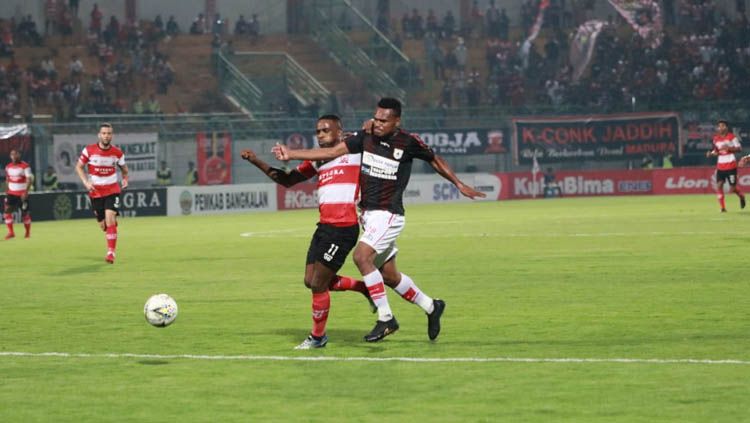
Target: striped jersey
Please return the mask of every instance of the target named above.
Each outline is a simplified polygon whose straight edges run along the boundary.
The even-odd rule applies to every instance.
[[[21,196],[27,193],[28,184],[32,176],[32,172],[29,164],[23,161],[17,163],[11,162],[5,167],[7,187],[6,194],[16,196]]]
[[[716,134],[713,138],[713,146],[715,150],[719,151],[719,155],[717,159],[717,170],[732,170],[737,168],[737,161],[734,153],[726,151],[721,151],[722,148],[740,148],[741,146],[739,139],[731,131],[724,135]]]
[[[94,190],[89,193],[92,198],[98,198],[120,193],[120,186],[118,182],[117,171],[117,167],[126,165],[123,152],[118,148],[110,144],[110,148],[104,149],[100,148],[99,143],[86,146],[83,150],[79,159],[82,164],[87,165],[87,170],[91,181],[94,186]]]
[[[356,206],[359,190],[360,154],[346,154],[327,162],[320,162],[304,161],[297,167],[297,171],[308,178],[318,175],[318,198],[320,217],[320,223],[336,226],[350,226],[358,224]]]
[[[359,205],[362,210],[387,210],[394,214],[404,215],[403,198],[403,193],[409,182],[413,160],[418,159],[429,162],[435,159],[435,152],[416,135],[399,129],[394,133],[382,138],[362,132],[356,133],[345,140],[349,153],[361,154],[362,162],[360,179],[361,191],[361,200]]]

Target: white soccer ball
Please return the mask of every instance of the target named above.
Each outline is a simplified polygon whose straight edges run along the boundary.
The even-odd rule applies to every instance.
[[[151,296],[144,305],[144,314],[147,322],[156,327],[165,327],[174,322],[178,314],[178,307],[174,299],[164,293]]]

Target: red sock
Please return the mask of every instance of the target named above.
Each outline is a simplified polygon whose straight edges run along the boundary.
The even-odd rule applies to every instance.
[[[330,306],[330,295],[328,291],[320,293],[312,293],[312,310],[313,328],[311,334],[316,337],[320,337],[324,335]]]
[[[114,253],[115,251],[117,239],[117,226],[108,226],[106,229],[106,236],[108,251]]]
[[[28,213],[24,215],[23,220],[24,225],[25,229],[25,233],[27,237],[30,235],[31,221],[31,217]]]
[[[721,209],[725,209],[726,208],[725,203],[725,197],[723,192],[719,193],[717,193],[717,197],[721,207]]]
[[[8,233],[10,234],[14,234],[13,223],[13,218],[12,214],[8,213],[5,213],[4,216],[5,222],[8,228]]]
[[[332,291],[349,291],[347,290],[356,291],[362,293],[367,293],[367,288],[363,281],[357,280],[353,278],[346,276],[342,276],[336,275],[333,279],[331,284],[329,288]]]

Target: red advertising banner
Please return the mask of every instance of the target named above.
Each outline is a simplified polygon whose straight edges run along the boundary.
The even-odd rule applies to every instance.
[[[716,192],[715,167],[685,167],[684,168],[640,170],[584,171],[560,171],[555,173],[555,182],[565,197],[588,196],[621,195],[709,194]],[[543,176],[540,172],[534,181],[530,172],[512,172],[514,173],[497,174],[505,188],[500,199],[519,199],[541,197],[544,191]],[[750,168],[741,168],[738,173],[738,186],[744,191],[750,191]],[[730,190],[727,183],[725,190]]]
[[[643,195],[652,193],[652,176],[650,171],[644,170],[616,170],[614,171],[560,171],[555,174],[555,181],[560,188],[563,196],[594,196],[617,195]],[[516,172],[505,174],[507,178],[505,182],[507,199],[519,199],[537,197],[541,197],[543,193],[543,177],[541,173],[537,175],[537,179],[533,180],[531,172]]]
[[[713,193],[716,191],[715,168],[711,167],[693,167],[691,168],[679,168],[653,171],[654,194],[702,194]],[[738,169],[738,187],[743,191],[750,189],[750,170],[746,168]],[[725,191],[729,192],[729,185],[725,184]]]
[[[674,169],[630,170],[560,171],[555,173],[555,182],[563,197],[602,196],[686,194],[710,194],[715,192],[715,169],[711,167],[687,167]],[[488,193],[492,200],[508,200],[542,198],[544,193],[543,173],[539,173],[534,181],[531,172],[509,172],[511,173],[475,174],[473,182],[467,175],[462,178],[480,191]],[[454,201],[461,198],[459,194],[450,183],[435,175],[434,179],[413,179],[405,191],[404,197],[406,204]],[[312,182],[304,182],[289,188],[277,186],[277,202],[279,210],[317,208],[317,184]],[[739,169],[738,186],[745,192],[750,191],[750,168]],[[727,184],[725,191],[730,190]]]
[[[232,184],[231,177],[232,158],[231,151],[231,138],[228,133],[214,132],[207,134],[200,132],[196,134],[197,148],[197,159],[198,181],[199,185],[207,185]]]
[[[318,208],[318,200],[317,183],[311,182],[303,182],[288,188],[280,185],[277,186],[277,205],[279,210],[287,210],[309,208]]]

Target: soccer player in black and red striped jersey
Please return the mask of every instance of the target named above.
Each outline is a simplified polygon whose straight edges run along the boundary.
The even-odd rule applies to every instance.
[[[369,299],[369,293],[364,283],[350,277],[337,275],[349,253],[356,244],[359,232],[356,204],[359,192],[358,180],[359,176],[360,156],[356,154],[344,155],[332,160],[315,162],[305,161],[289,172],[270,166],[259,158],[252,150],[246,149],[241,152],[242,158],[259,168],[271,179],[282,186],[288,187],[317,176],[318,199],[320,219],[308,250],[304,278],[304,283],[312,292],[312,329],[309,336],[294,349],[304,350],[325,347],[328,341],[326,327],[330,305],[329,290],[334,291],[351,290],[361,292]],[[316,124],[316,136],[319,146],[324,149],[330,148],[342,142],[342,125],[339,117],[335,115],[324,115],[319,118]]]
[[[445,301],[431,298],[421,291],[410,277],[398,271],[396,264],[396,240],[405,225],[403,194],[410,178],[412,161],[416,159],[427,161],[442,176],[454,184],[464,196],[474,199],[485,195],[462,182],[445,161],[415,135],[400,129],[401,104],[397,99],[384,98],[379,101],[373,118],[368,124],[370,130],[354,134],[343,143],[328,149],[306,150],[290,150],[281,144],[272,148],[278,160],[327,160],[346,154],[356,153],[361,155],[360,181],[361,196],[359,205],[362,211],[361,221],[363,233],[354,251],[354,260],[362,275],[371,297],[378,308],[378,320],[372,331],[363,338],[368,342],[375,342],[398,330],[399,326],[389,306],[384,287],[385,280],[396,286],[396,291],[407,299],[423,308],[428,317],[428,336],[430,340],[436,339],[440,331],[440,318],[445,308]]]

